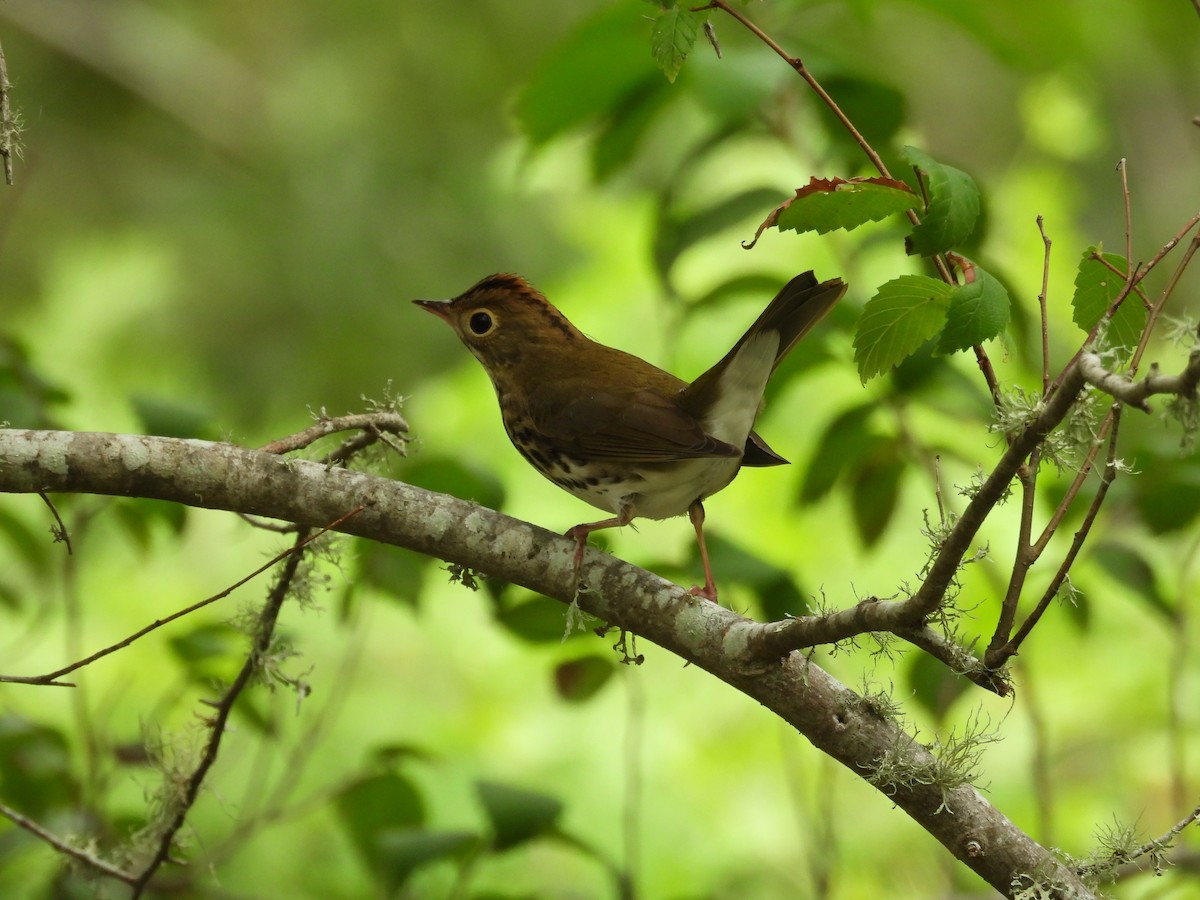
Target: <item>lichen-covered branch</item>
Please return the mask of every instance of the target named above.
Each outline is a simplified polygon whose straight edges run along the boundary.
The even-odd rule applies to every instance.
[[[0,430],[0,491],[93,493],[151,498],[270,517],[317,527],[360,505],[364,510],[340,526],[344,532],[407,548],[510,581],[567,604],[577,599],[580,608],[609,624],[639,634],[723,680],[779,715],[813,744],[858,776],[872,781],[885,803],[897,805],[955,856],[1001,892],[1012,893],[1015,878],[1031,874],[1047,887],[1047,896],[1078,898],[1093,896],[1069,868],[1010,821],[969,785],[947,786],[917,775],[937,769],[929,750],[911,738],[897,724],[801,653],[747,666],[746,643],[759,625],[649,573],[589,548],[584,558],[582,590],[576,591],[571,540],[479,506],[388,479],[218,443],[114,434]],[[887,777],[879,777],[883,759],[889,762]]]

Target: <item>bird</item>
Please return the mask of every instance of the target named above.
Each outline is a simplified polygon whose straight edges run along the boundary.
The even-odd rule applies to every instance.
[[[565,534],[576,542],[574,569],[577,584],[588,535],[595,531],[627,525],[636,518],[659,520],[687,514],[695,531],[706,584],[687,593],[717,602],[717,589],[704,536],[704,500],[729,485],[742,466],[760,467],[788,464],[753,429],[770,375],[795,344],[840,301],[848,286],[839,278],[819,282],[810,270],[790,280],[722,359],[690,383],[632,354],[589,339],[523,277],[512,274],[490,274],[453,299],[413,301],[448,324],[484,368],[492,381],[506,433],[517,451],[545,478],[612,517],[573,526]]]

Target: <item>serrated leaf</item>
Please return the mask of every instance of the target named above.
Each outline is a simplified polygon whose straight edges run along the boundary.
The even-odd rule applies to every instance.
[[[669,81],[674,82],[683,62],[691,51],[703,25],[708,16],[708,11],[694,12],[681,5],[675,5],[664,10],[655,20],[651,37],[651,45],[653,57],[663,71]]]
[[[917,148],[906,145],[902,154],[909,163],[923,172],[929,200],[921,221],[906,241],[907,253],[926,257],[959,247],[973,232],[980,214],[980,192],[972,177],[963,171],[941,163]]]
[[[1101,247],[1091,247],[1083,254],[1075,279],[1075,291],[1072,302],[1074,323],[1087,333],[1096,326],[1124,288],[1124,279],[1094,256],[1099,255],[1119,272],[1127,271],[1128,264],[1124,257],[1117,254],[1103,253]],[[1139,341],[1147,320],[1147,312],[1136,295],[1130,292],[1109,322],[1105,334],[1107,346],[1133,348]]]
[[[864,306],[854,339],[855,361],[863,382],[894,366],[917,350],[923,343],[938,334],[945,324],[953,287],[935,279],[917,275],[905,275],[881,285],[873,298]]]
[[[954,288],[947,313],[945,326],[938,341],[937,353],[947,354],[966,349],[998,336],[1004,329],[1008,322],[1010,311],[1010,298],[1002,284],[979,267],[973,267],[974,281]]]
[[[868,222],[880,220],[918,205],[919,199],[906,184],[900,181],[879,177],[846,179],[840,178],[822,179],[814,177],[792,197],[775,207],[758,228],[753,239],[743,244],[747,249],[753,247],[766,229],[773,226],[783,230],[824,233],[837,229],[852,230]]]
[[[610,7],[587,20],[540,63],[534,75],[517,97],[515,113],[523,132],[536,146],[591,120],[608,116],[624,98],[648,77],[661,77],[645,46],[644,4],[624,1]]]
[[[812,179],[806,187],[798,190],[796,196],[779,212],[778,229],[801,232],[812,231],[822,234],[838,229],[852,230],[868,222],[878,221],[916,206],[920,200],[905,183],[898,181],[876,177],[852,179]]]
[[[493,847],[497,850],[504,850],[524,843],[553,831],[563,810],[563,803],[555,797],[491,781],[481,780],[476,785],[478,794],[492,827],[493,837]]]

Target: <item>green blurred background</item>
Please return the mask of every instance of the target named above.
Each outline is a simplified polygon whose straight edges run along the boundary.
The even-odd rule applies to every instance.
[[[708,505],[725,603],[755,615],[800,614],[815,595],[838,607],[915,582],[925,554],[922,512],[937,509],[929,472],[937,453],[946,485],[963,483],[998,456],[986,394],[968,359],[925,359],[863,387],[852,365],[852,321],[876,284],[915,268],[895,223],[823,237],[768,233],[752,252],[740,248],[773,205],[811,177],[869,173],[796,76],[728,19],[714,19],[725,59],[701,45],[672,85],[650,58],[648,3],[380,3],[7,0],[0,8],[0,37],[25,131],[15,187],[0,189],[0,420],[15,426],[196,435],[254,445],[305,427],[311,411],[352,412],[389,392],[400,395],[416,441],[387,472],[561,530],[595,515],[530,470],[506,441],[486,377],[450,332],[408,301],[452,295],[495,270],[527,275],[585,332],[691,378],[721,356],[778,284],[805,267],[852,284],[845,306],[780,371],[759,430],[795,467],[750,472]],[[288,608],[283,624],[297,655],[283,665],[313,688],[302,704],[286,687],[253,692],[184,837],[201,867],[181,889],[186,895],[251,897],[470,896],[612,896],[611,864],[630,865],[644,897],[928,897],[985,889],[887,801],[725,685],[644,643],[645,665],[627,668],[590,632],[561,643],[562,608],[509,588],[470,592],[410,554],[346,542],[318,572],[317,609]],[[1125,249],[1119,158],[1127,158],[1136,260],[1148,260],[1200,205],[1200,19],[1188,3],[778,2],[747,11],[823,80],[889,158],[907,142],[973,174],[986,195],[986,225],[969,251],[1007,283],[1016,305],[1010,339],[989,348],[1003,380],[1036,391],[1036,300],[1043,274],[1039,214],[1055,244],[1049,292],[1053,357],[1061,367],[1080,340],[1068,307],[1076,264],[1089,244]],[[1078,605],[1056,607],[1020,657],[1016,703],[969,691],[918,655],[878,656],[871,644],[818,658],[852,686],[893,692],[925,739],[980,715],[1003,733],[979,766],[987,797],[1041,841],[1082,856],[1115,820],[1158,835],[1196,803],[1200,685],[1191,617],[1200,469],[1174,425],[1128,413],[1123,446],[1139,475],[1122,481],[1077,575]],[[142,825],[158,773],[144,761],[147,742],[184,766],[201,737],[197,702],[237,668],[243,639],[229,623],[263,596],[256,585],[80,673],[78,691],[8,685],[0,694],[0,798],[65,834],[112,848]],[[240,578],[283,545],[228,515],[93,498],[60,498],[77,546],[71,559],[47,540],[48,513],[35,497],[0,500],[0,670],[31,675],[105,645]],[[55,854],[0,821],[0,890],[7,896],[123,895],[59,872]],[[614,553],[686,583],[696,579],[689,526],[679,519],[608,536]],[[1004,508],[986,535],[992,555],[963,578],[968,632],[988,629],[1006,575],[1016,510]],[[503,810],[536,810],[561,801],[560,834],[503,842],[463,860],[462,836],[503,834]],[[1166,879],[1135,878],[1115,889],[1120,896],[1196,896],[1198,881],[1182,866]],[[441,837],[445,846],[398,888],[405,839]],[[536,793],[498,802],[481,780]],[[1172,371],[1186,351],[1164,342],[1152,351]],[[1190,271],[1178,299],[1195,298],[1200,280]],[[1052,572],[1034,572],[1030,599]]]

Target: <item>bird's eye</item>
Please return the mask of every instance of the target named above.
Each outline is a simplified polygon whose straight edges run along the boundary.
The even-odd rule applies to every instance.
[[[483,336],[492,331],[495,326],[495,322],[491,313],[485,310],[478,310],[471,315],[468,324],[471,331],[477,336]]]

